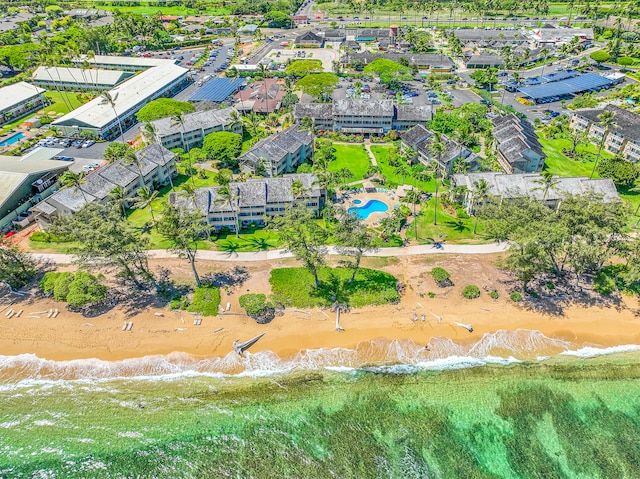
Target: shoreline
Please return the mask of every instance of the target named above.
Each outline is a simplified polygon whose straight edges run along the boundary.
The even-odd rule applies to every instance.
[[[452,344],[468,347],[483,341],[482,347],[509,356],[509,348],[519,347],[538,356],[544,356],[544,344],[489,344],[497,331],[536,330],[548,338],[566,341],[578,348],[588,346],[607,347],[640,343],[640,320],[637,316],[638,299],[625,296],[618,305],[594,305],[566,304],[561,300],[541,300],[537,301],[547,312],[529,309],[529,304],[514,303],[508,298],[513,279],[494,265],[497,255],[448,255],[435,257],[365,258],[363,266],[373,267],[392,273],[407,286],[400,304],[355,309],[341,315],[342,332],[335,331],[335,313],[314,309],[287,311],[266,325],[257,324],[239,307],[238,297],[246,292],[269,291],[269,273],[272,268],[297,264],[294,260],[285,258],[267,262],[238,263],[234,266],[246,267],[251,278],[228,295],[222,294],[222,305],[232,304],[228,315],[203,318],[202,325],[195,327],[191,313],[148,305],[131,314],[125,306],[117,306],[101,315],[91,318],[67,311],[64,305],[47,298],[0,296],[0,309],[8,305],[10,300],[18,301],[11,307],[24,310],[22,317],[9,319],[0,311],[0,351],[3,356],[34,354],[40,358],[57,361],[96,359],[114,361],[183,352],[197,359],[224,357],[233,351],[233,340],[245,341],[266,331],[266,335],[249,350],[253,354],[269,351],[284,359],[290,359],[303,351],[340,348],[351,350],[362,349],[370,342],[412,341],[422,347],[436,338],[448,338]],[[461,290],[470,283],[495,287],[501,296],[495,301],[483,291],[480,298],[473,300],[462,298]],[[451,273],[456,286],[439,290],[428,273],[433,266],[445,266]],[[177,279],[189,279],[188,265],[182,260],[156,260],[155,265],[169,268]],[[220,272],[232,266],[199,260],[202,272]],[[61,311],[56,319],[47,319],[45,314],[34,314],[57,307]],[[134,322],[131,331],[121,331],[124,321]],[[473,333],[459,326],[455,322],[473,325]],[[370,353],[384,360],[385,351]],[[436,298],[429,298],[426,292],[436,292]],[[415,311],[419,321],[413,321]]]

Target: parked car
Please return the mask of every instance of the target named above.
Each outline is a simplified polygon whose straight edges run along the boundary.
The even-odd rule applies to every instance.
[[[96,143],[94,140],[89,140],[82,144],[82,148],[88,148],[92,146]]]

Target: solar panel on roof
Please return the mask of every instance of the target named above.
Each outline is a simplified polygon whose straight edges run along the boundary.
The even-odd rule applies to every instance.
[[[531,98],[535,100],[564,95],[580,93],[587,91],[611,86],[615,83],[614,81],[594,73],[588,73],[588,74],[566,79],[567,80],[548,83],[540,85],[520,88],[519,91]]]
[[[189,99],[191,101],[202,101],[206,100],[210,101],[219,102],[223,101],[240,88],[247,80],[243,78],[238,78],[233,80],[226,78],[216,78],[210,80],[196,91],[194,93]]]

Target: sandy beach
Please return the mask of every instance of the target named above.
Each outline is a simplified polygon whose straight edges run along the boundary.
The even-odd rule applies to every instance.
[[[342,333],[335,330],[335,314],[326,309],[289,310],[266,325],[260,325],[245,315],[238,303],[238,297],[247,292],[269,292],[269,271],[272,267],[297,265],[293,259],[236,264],[247,269],[248,279],[230,290],[230,294],[222,293],[222,305],[230,304],[229,312],[215,317],[204,317],[201,325],[194,325],[194,316],[184,311],[172,311],[160,304],[144,304],[144,297],[136,307],[119,305],[94,318],[67,311],[64,304],[34,296],[20,297],[6,292],[0,299],[0,337],[0,355],[31,353],[45,359],[62,360],[93,358],[113,360],[183,352],[199,357],[223,356],[231,352],[234,339],[246,340],[262,332],[268,332],[250,351],[255,352],[269,350],[281,357],[290,357],[302,350],[340,347],[352,349],[365,342],[382,338],[414,341],[426,345],[432,338],[447,337],[459,344],[468,344],[479,340],[483,335],[501,330],[513,331],[520,329],[539,331],[548,337],[565,340],[579,346],[611,346],[625,344],[640,344],[640,323],[637,298],[624,298],[617,304],[612,303],[566,299],[542,300],[516,304],[508,298],[516,283],[508,274],[494,266],[500,255],[445,255],[436,257],[366,258],[363,265],[392,273],[407,286],[400,304],[356,309],[341,316]],[[188,262],[176,259],[156,259],[151,263],[154,268],[168,268],[174,280],[187,282],[191,279]],[[428,273],[435,266],[443,266],[450,272],[455,285],[449,288],[438,288]],[[460,293],[467,284],[496,289],[501,296],[495,301],[484,290],[479,299],[467,300]],[[202,276],[227,271],[235,265],[200,260],[198,266]],[[23,310],[21,317],[6,318],[8,309]],[[60,312],[56,318],[47,318],[48,311],[57,308]],[[473,325],[472,334],[454,322]],[[129,331],[122,331],[124,321],[134,323]],[[429,298],[429,291],[437,295]]]

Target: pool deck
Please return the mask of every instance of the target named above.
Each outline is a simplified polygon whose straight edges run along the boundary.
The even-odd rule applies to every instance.
[[[347,191],[348,196],[344,196],[344,208],[358,207],[362,207],[366,205],[369,200],[377,200],[386,204],[390,208],[386,211],[382,212],[373,212],[365,219],[361,221],[368,225],[374,225],[382,219],[389,216],[393,211],[394,205],[399,203],[397,196],[391,191],[388,193],[379,192],[371,193],[364,192],[358,193],[348,193]],[[360,200],[361,204],[353,204],[353,200]]]

